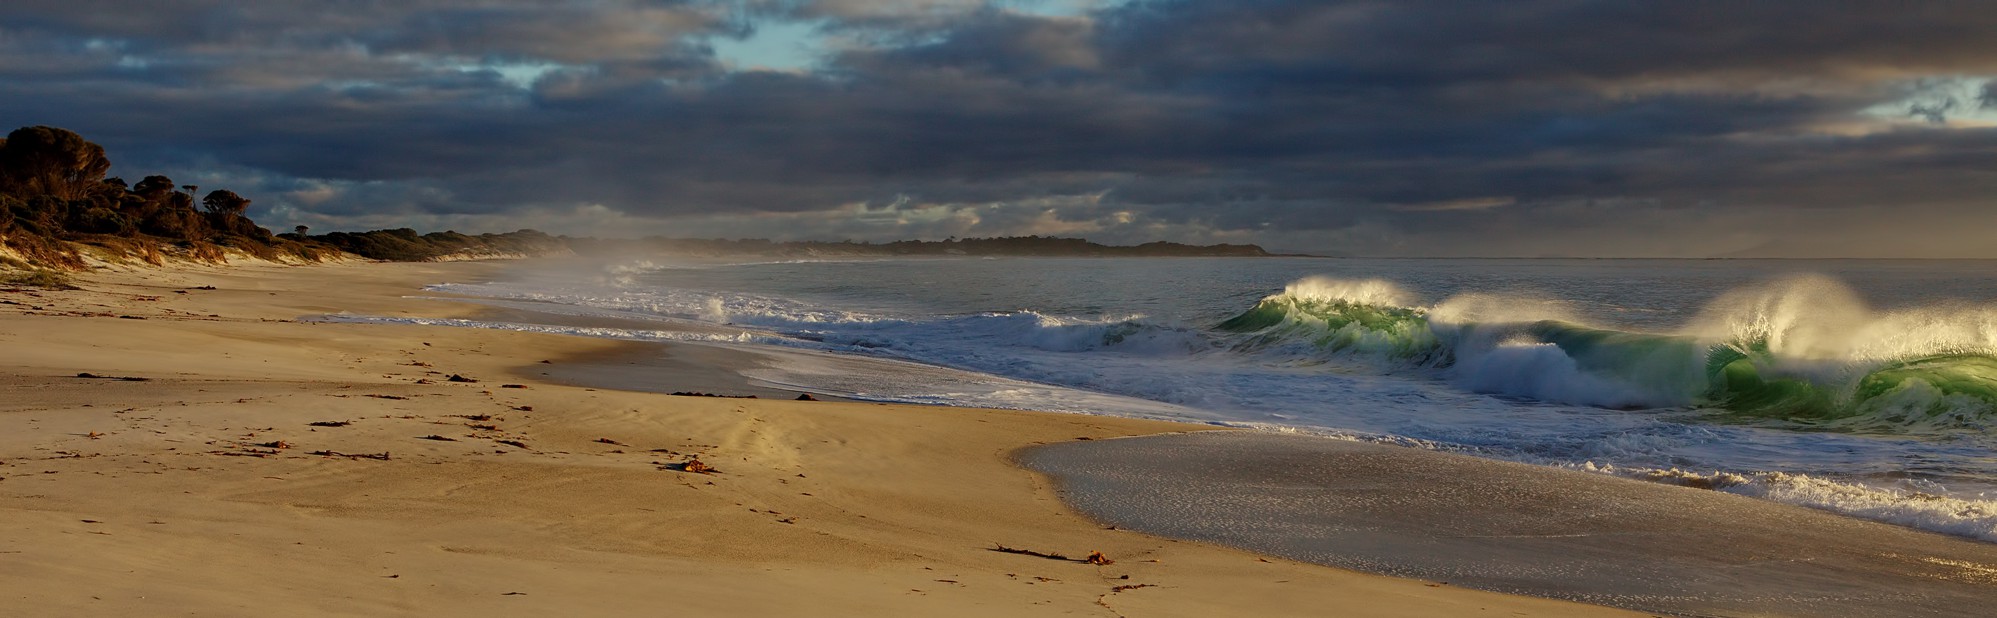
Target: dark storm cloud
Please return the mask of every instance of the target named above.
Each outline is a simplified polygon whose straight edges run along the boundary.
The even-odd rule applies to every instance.
[[[1554,243],[1579,253],[1626,251],[1631,245],[1604,231],[1639,222],[1658,240],[1643,253],[1718,254],[1778,240],[1772,228],[1803,218],[1824,237],[1892,227],[1908,234],[1988,210],[1997,129],[1986,128],[1997,61],[1997,10],[1962,3],[1517,1],[1511,2],[1133,2],[1070,17],[1031,14],[1001,5],[941,0],[778,2],[232,2],[193,0],[129,3],[21,0],[0,6],[0,122],[70,126],[107,145],[125,175],[163,171],[245,189],[270,216],[331,227],[400,221],[543,225],[579,231],[674,232],[696,229],[791,238],[1073,232],[1113,239],[1260,240],[1289,247],[1401,253],[1531,253]],[[830,47],[815,69],[799,72],[728,72],[709,46],[776,18],[812,20]]]

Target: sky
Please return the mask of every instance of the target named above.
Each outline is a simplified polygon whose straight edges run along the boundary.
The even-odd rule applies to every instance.
[[[1357,256],[1846,257],[1997,257],[1997,5],[1973,2],[1472,0],[1205,0],[323,0],[10,0],[0,4],[0,126],[63,126],[105,146],[120,177],[166,174],[180,183],[234,190],[253,200],[251,215],[270,228],[504,231],[525,227],[572,235],[867,240],[1042,234],[1112,242],[1255,243],[1274,249]]]

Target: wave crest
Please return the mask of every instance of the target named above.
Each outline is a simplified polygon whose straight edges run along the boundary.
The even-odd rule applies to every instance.
[[[1303,301],[1331,302],[1380,307],[1408,307],[1415,302],[1415,296],[1397,284],[1383,279],[1350,280],[1318,276],[1312,276],[1287,284],[1281,296]]]

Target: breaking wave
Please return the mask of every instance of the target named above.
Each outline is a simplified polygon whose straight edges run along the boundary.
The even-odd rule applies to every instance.
[[[1647,333],[1592,326],[1564,314],[1552,303],[1478,295],[1455,297],[1432,306],[1417,306],[1389,282],[1305,279],[1216,326],[1233,335],[1233,347],[1244,352],[1374,356],[1405,366],[1432,369],[1469,390],[1563,403],[1628,409],[1690,406],[1710,410],[1725,421],[1785,423],[1812,428],[1875,432],[1922,432],[1990,429],[1997,412],[1997,312],[1966,305],[1875,313],[1839,282],[1823,277],[1799,277],[1724,295],[1678,332]]]

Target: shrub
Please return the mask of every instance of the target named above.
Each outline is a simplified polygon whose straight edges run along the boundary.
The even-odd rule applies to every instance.
[[[136,228],[124,215],[106,208],[88,208],[76,214],[68,228],[73,231],[90,234],[128,234]]]

